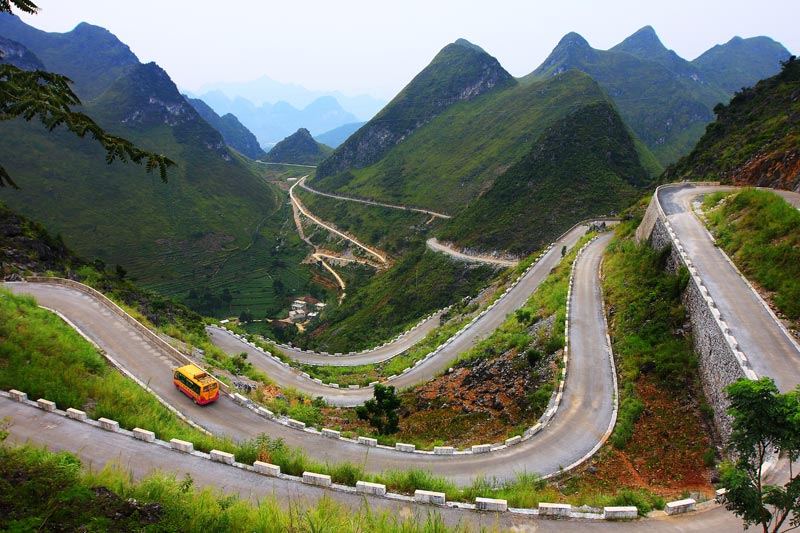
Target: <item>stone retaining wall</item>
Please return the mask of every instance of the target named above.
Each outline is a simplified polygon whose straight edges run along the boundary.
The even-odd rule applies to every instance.
[[[663,210],[658,201],[658,192],[656,192],[636,233],[636,239],[640,242],[647,241],[651,247],[658,250],[671,247],[666,269],[675,273],[680,266],[685,266],[690,272],[689,282],[681,297],[693,329],[693,348],[698,357],[698,367],[705,396],[713,410],[715,426],[724,442],[730,436],[732,420],[727,411],[729,404],[724,388],[740,378],[758,379],[745,356],[739,350],[737,341],[730,333],[706,287],[671,227]]]

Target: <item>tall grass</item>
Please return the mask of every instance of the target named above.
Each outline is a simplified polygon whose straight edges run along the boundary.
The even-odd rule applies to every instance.
[[[772,192],[753,189],[746,189],[725,198],[722,194],[710,195],[704,203],[710,226],[719,244],[736,264],[743,273],[774,294],[774,304],[789,318],[795,320],[800,319],[800,234],[796,231],[800,224],[800,211]]]
[[[311,503],[299,499],[286,502],[271,496],[254,503],[207,488],[196,488],[191,478],[156,473],[134,484],[126,472],[111,466],[96,472],[81,471],[79,460],[67,453],[53,453],[30,447],[14,448],[0,445],[0,484],[4,489],[0,494],[0,531],[57,530],[119,531],[246,532],[311,532],[439,533],[472,531],[466,526],[448,527],[438,513],[404,517],[390,510],[374,511],[366,501],[357,507],[346,506],[325,495]],[[13,482],[20,477],[26,479],[25,483]]]

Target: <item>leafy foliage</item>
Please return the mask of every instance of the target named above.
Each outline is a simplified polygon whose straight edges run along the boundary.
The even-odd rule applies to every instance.
[[[721,469],[722,480],[726,490],[724,501],[726,508],[742,518],[745,526],[761,525],[765,533],[781,531],[785,523],[788,527],[784,531],[795,529],[800,523],[800,474],[794,474],[792,468],[788,467],[788,476],[784,485],[765,485],[762,479],[764,464],[772,451],[786,455],[790,461],[796,461],[800,455],[800,389],[780,394],[772,378],[762,378],[758,381],[740,380],[725,388],[731,403],[729,412],[734,419],[730,447],[736,459]]]
[[[39,8],[30,0],[0,0],[0,12],[12,13],[11,5],[13,4],[16,8],[23,12],[30,14],[34,14],[37,13]]]
[[[138,64],[139,60],[129,48],[106,29],[83,22],[67,33],[46,32],[28,25],[18,17],[0,12],[0,35],[22,44],[37,60],[40,69],[63,75],[74,82],[73,89],[82,101],[88,102],[99,96],[127,69]]]
[[[167,181],[167,167],[174,165],[173,161],[164,155],[142,150],[127,140],[107,133],[86,114],[73,111],[71,107],[81,105],[80,101],[69,86],[70,80],[64,76],[42,71],[24,71],[12,65],[0,65],[0,120],[8,120],[19,116],[29,121],[37,116],[44,126],[50,131],[62,125],[80,137],[88,135],[101,144],[106,153],[106,162],[110,163],[118,159],[124,162],[131,161],[138,164],[144,164],[148,172],[158,169],[163,181]],[[17,186],[4,167],[0,166],[0,186]]]
[[[0,121],[20,117],[28,121],[37,116],[46,128],[51,131],[61,125],[81,137],[90,134],[92,138],[101,144],[106,152],[106,161],[110,163],[117,159],[124,162],[130,161],[145,165],[148,172],[158,169],[163,181],[167,181],[167,168],[175,163],[163,154],[158,154],[140,149],[127,140],[107,133],[84,113],[73,111],[72,107],[78,106],[82,103],[69,86],[71,80],[65,76],[40,70],[26,71],[10,64],[1,64],[0,69]],[[38,7],[30,0],[1,0],[0,5],[0,13],[12,13],[11,3],[22,12],[33,14],[38,11]],[[0,164],[0,186],[18,187],[5,168]]]
[[[401,400],[396,395],[394,386],[384,386],[380,384],[376,384],[374,388],[374,398],[368,400],[361,406],[356,407],[356,413],[360,419],[369,421],[370,424],[377,429],[380,435],[387,435],[397,432],[399,419],[398,410],[401,404]]]

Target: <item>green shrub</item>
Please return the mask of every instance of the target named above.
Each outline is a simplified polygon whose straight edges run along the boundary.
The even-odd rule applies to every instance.
[[[634,427],[645,407],[644,403],[637,398],[632,397],[628,397],[621,402],[614,431],[610,439],[612,443],[616,448],[620,449],[625,447],[632,437],[633,433]]]
[[[611,499],[610,506],[636,506],[639,516],[644,516],[654,509],[654,505],[658,505],[660,502],[660,507],[663,507],[663,499],[656,497],[646,492],[627,489],[624,489],[619,492]]]

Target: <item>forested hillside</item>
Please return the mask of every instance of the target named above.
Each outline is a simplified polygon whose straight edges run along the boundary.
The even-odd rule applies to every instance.
[[[685,179],[719,181],[736,184],[769,187],[796,190],[800,183],[800,61],[793,57],[784,63],[782,71],[776,76],[763,80],[751,88],[746,88],[737,93],[728,106],[716,106],[717,120],[709,126],[693,151],[666,171],[663,180],[672,181]]]
[[[167,73],[153,63],[141,65],[125,46],[104,30],[84,25],[64,34],[49,34],[26,26],[14,17],[2,15],[0,28],[16,28],[15,37],[29,40],[49,59],[45,60],[20,43],[45,69],[66,74],[76,80],[74,88],[85,99],[83,110],[110,132],[132,140],[141,147],[164,154],[176,162],[166,183],[144,173],[140,167],[116,163],[108,166],[102,147],[57,128],[51,133],[38,124],[17,120],[0,122],[0,152],[15,155],[5,165],[22,190],[0,189],[0,201],[37,219],[85,257],[100,258],[109,265],[119,264],[142,285],[186,300],[204,313],[221,315],[249,310],[258,314],[279,312],[283,304],[273,285],[279,280],[283,291],[305,288],[311,277],[307,268],[299,265],[307,251],[291,227],[284,224],[289,216],[278,192],[265,182],[242,157],[228,149],[220,133],[210,126],[181,95]],[[86,52],[93,45],[97,53]]]

